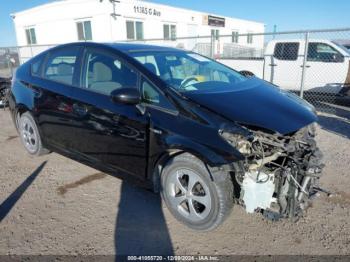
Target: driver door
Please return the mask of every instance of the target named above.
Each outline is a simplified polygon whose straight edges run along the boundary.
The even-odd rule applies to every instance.
[[[138,88],[139,74],[132,66],[120,59],[117,55],[100,49],[88,48],[85,53],[82,77],[82,82],[79,88],[75,88],[73,95],[73,112],[75,115],[78,137],[79,137],[75,144],[75,150],[86,159],[93,162],[97,162],[139,177],[144,177],[146,171],[149,118],[147,114],[141,114],[135,105],[124,104],[113,102],[111,98],[111,92],[119,88],[128,87]]]
[[[337,93],[341,90],[343,85],[346,81],[349,63],[347,59],[344,59],[344,56],[333,46],[327,43],[317,42],[310,42],[308,48],[307,65],[305,77],[305,91],[310,91],[326,93]]]

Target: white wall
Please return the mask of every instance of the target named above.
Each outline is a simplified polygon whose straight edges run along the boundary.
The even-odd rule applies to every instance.
[[[78,41],[76,22],[84,19],[91,20],[93,40],[97,42],[122,41],[126,40],[126,20],[135,20],[144,22],[144,39],[163,38],[163,23],[176,24],[178,37],[186,37],[190,35],[210,35],[212,29],[220,29],[220,35],[230,35],[234,29],[243,34],[250,32],[264,32],[264,24],[244,20],[225,17],[225,28],[221,27],[212,27],[207,25],[203,25],[203,19],[204,13],[141,1],[123,0],[116,4],[116,13],[121,15],[115,19],[110,15],[113,11],[112,4],[107,0],[101,3],[97,0],[66,0],[51,3],[21,12],[15,14],[14,20],[16,31],[18,45],[22,46],[27,45],[25,29],[30,27],[34,27],[36,31],[37,45],[56,44]],[[183,40],[176,42],[166,40],[166,44],[175,46],[179,44],[186,46],[192,46],[196,43],[210,43],[210,38],[206,39],[190,40]],[[134,6],[145,7],[160,12],[160,16],[135,12]],[[255,37],[253,44],[248,44],[252,47],[262,48],[264,39],[262,35],[261,37]],[[231,42],[231,37],[221,38],[216,44],[219,48],[225,42]],[[238,44],[247,45],[247,41],[246,37],[241,37]],[[160,43],[164,44],[164,40],[151,43]]]
[[[37,44],[55,44],[78,41],[76,22],[81,19],[92,20],[92,32],[94,40],[99,41],[111,41],[111,35],[109,23],[110,19],[110,6],[109,2],[99,3],[99,1],[83,0],[69,0],[65,1],[59,1],[44,5],[15,14],[15,18],[14,20],[18,45],[22,46],[27,44],[25,32],[25,29],[29,27],[34,27],[36,32]]]

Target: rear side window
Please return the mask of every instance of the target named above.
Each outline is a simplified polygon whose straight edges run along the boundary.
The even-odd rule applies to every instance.
[[[32,64],[32,75],[38,76],[39,74],[41,62],[41,60],[37,61]]]
[[[54,51],[50,54],[44,70],[44,78],[63,83],[70,85],[73,85],[73,78],[75,71],[77,67],[76,65],[79,52],[80,48],[78,47],[71,47],[67,48],[64,48]]]
[[[40,56],[36,58],[35,58],[31,65],[31,74],[34,76],[40,76],[41,74],[41,66],[45,57],[46,56]]]
[[[298,59],[299,43],[295,43],[287,42],[285,43],[277,43],[275,46],[274,52],[274,56],[276,59],[283,60],[296,60]]]

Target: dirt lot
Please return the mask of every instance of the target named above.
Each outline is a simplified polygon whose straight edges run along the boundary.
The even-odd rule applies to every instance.
[[[350,122],[323,116],[320,123],[318,142],[325,154],[326,167],[320,185],[336,194],[331,198],[323,194],[314,201],[313,207],[308,210],[307,216],[295,224],[288,221],[271,222],[258,215],[247,215],[242,207],[235,206],[232,214],[222,226],[212,232],[202,233],[191,231],[177,222],[166,209],[157,195],[126,183],[53,153],[47,156],[36,158],[29,157],[25,152],[15,131],[7,111],[0,111],[0,255],[13,254],[21,255],[36,254],[72,255],[83,254],[168,254],[187,255],[206,254],[210,255],[255,254],[350,254],[350,136]]]

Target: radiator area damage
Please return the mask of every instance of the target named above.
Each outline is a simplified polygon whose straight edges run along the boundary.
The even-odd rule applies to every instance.
[[[315,125],[309,125],[290,135],[282,135],[269,133],[256,130],[250,130],[251,134],[248,139],[241,139],[226,137],[227,140],[234,142],[239,151],[245,156],[245,160],[241,164],[240,171],[235,173],[235,178],[240,187],[239,203],[243,205],[249,214],[260,210],[267,217],[274,220],[281,218],[298,218],[309,205],[310,199],[316,192],[316,190],[323,166],[321,162],[322,154],[316,144],[315,139]]]

